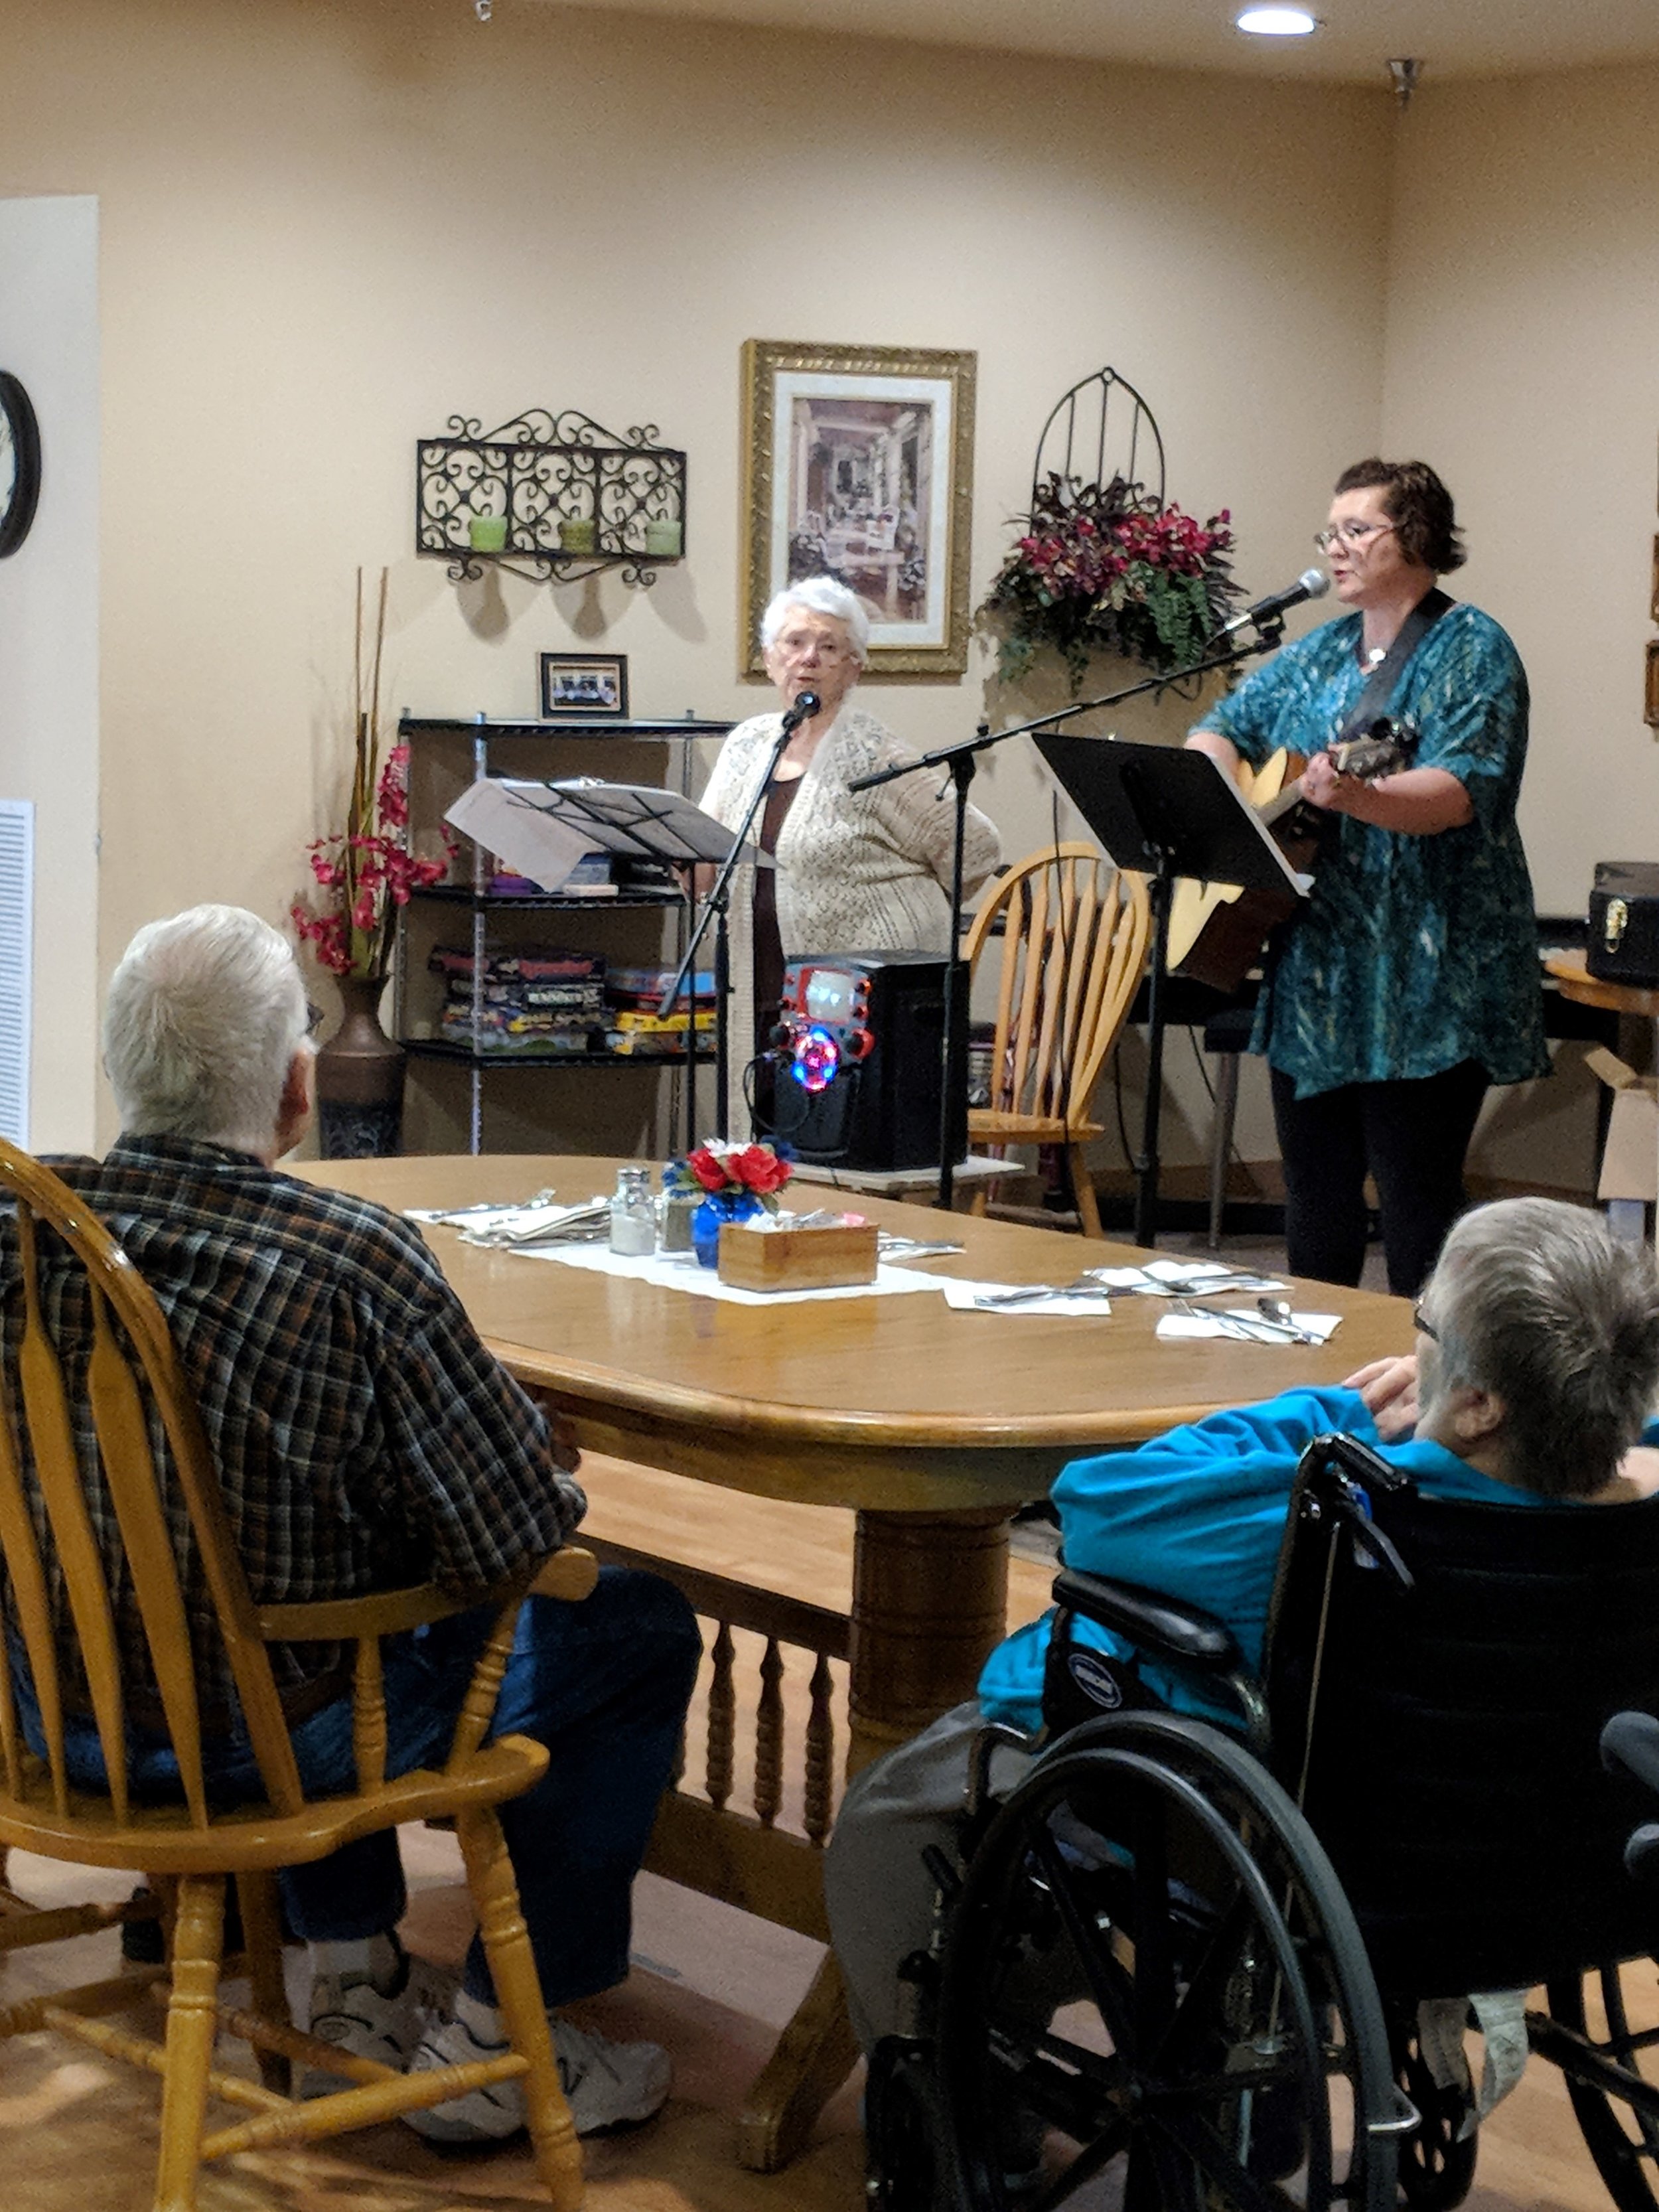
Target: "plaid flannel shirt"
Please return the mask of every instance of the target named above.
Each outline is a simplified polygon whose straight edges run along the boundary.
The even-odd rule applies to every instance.
[[[337,1598],[430,1581],[460,1596],[483,1592],[554,1552],[577,1525],[586,1502],[579,1486],[554,1465],[545,1419],[483,1345],[416,1228],[374,1203],[310,1186],[237,1152],[174,1138],[122,1136],[104,1161],[56,1159],[49,1163],[107,1225],[160,1301],[204,1425],[255,1603]],[[77,1413],[77,1439],[90,1510],[108,1561],[120,1559],[113,1513],[83,1403],[91,1327],[80,1269],[63,1264],[49,1268],[45,1310]],[[183,1584],[204,1717],[222,1728],[234,1717],[234,1692],[188,1521],[170,1475],[163,1489]],[[291,1709],[337,1675],[343,1655],[336,1645],[270,1646],[278,1686]],[[135,1717],[143,1717],[153,1675],[130,1585],[116,1568],[116,1626]],[[0,1206],[0,1296],[8,1376],[15,1376],[22,1318],[15,1211]],[[54,1574],[53,1601],[65,1618],[62,1586]],[[151,1430],[166,1462],[159,1419]]]

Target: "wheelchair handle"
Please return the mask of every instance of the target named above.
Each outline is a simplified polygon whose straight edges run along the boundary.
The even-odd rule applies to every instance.
[[[1628,1711],[1613,1715],[1605,1725],[1599,1741],[1603,1767],[1613,1772],[1622,1771],[1659,1794],[1659,1719],[1646,1712]]]

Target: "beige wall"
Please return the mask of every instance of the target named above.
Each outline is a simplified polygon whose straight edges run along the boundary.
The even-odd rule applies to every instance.
[[[1591,72],[1528,83],[1425,87],[1403,119],[1377,91],[1289,87],[515,7],[481,27],[461,1],[66,0],[15,16],[0,90],[0,194],[82,192],[100,199],[103,345],[101,965],[142,919],[200,896],[238,896],[278,917],[300,881],[300,848],[337,807],[354,567],[393,564],[391,701],[423,711],[530,712],[537,652],[601,639],[628,655],[640,710],[743,712],[757,695],[737,680],[738,347],[750,335],[974,348],[980,359],[974,589],[982,594],[1024,497],[1041,421],[1066,383],[1110,361],[1146,392],[1166,434],[1172,495],[1199,513],[1231,504],[1252,592],[1297,574],[1334,468],[1371,445],[1426,453],[1454,483],[1476,552],[1460,585],[1509,624],[1530,665],[1538,707],[1523,817],[1541,903],[1578,908],[1595,857],[1654,849],[1656,748],[1638,719],[1655,489],[1653,374],[1659,307],[1650,271],[1659,185],[1659,70]],[[690,558],[647,594],[619,586],[450,585],[441,565],[410,556],[412,446],[459,410],[492,423],[533,404],[579,406],[617,427],[648,420],[690,453]],[[1583,1175],[1588,1117],[1561,1091],[1505,1103],[1482,1164],[1570,1182]],[[937,744],[1048,696],[988,692],[982,654],[965,684],[872,686],[872,703],[915,743]],[[1018,853],[1048,832],[1047,787],[1019,743],[988,764],[976,791]],[[1206,1104],[1188,1074],[1169,1138],[1173,1158],[1198,1149]],[[1267,1151],[1261,1100],[1248,1085],[1243,1150]],[[90,1021],[74,1035],[64,1084],[85,1089]],[[1121,726],[1179,728],[1174,703]]]
[[[32,802],[34,811],[34,894],[27,1144],[39,1150],[88,1150],[94,1142],[97,1101],[99,740],[99,362],[97,203],[84,195],[8,199],[0,188],[0,364],[21,379],[36,413],[41,439],[43,491],[35,521],[22,545],[0,566],[0,796]]]
[[[1583,913],[1596,859],[1659,855],[1659,746],[1641,720],[1656,514],[1659,300],[1653,242],[1659,234],[1659,67],[1425,89],[1404,120],[1397,153],[1388,301],[1384,441],[1389,450],[1426,453],[1452,483],[1468,526],[1472,557],[1454,586],[1497,614],[1515,635],[1531,678],[1534,715],[1521,817],[1541,911]],[[1588,1171],[1589,1085],[1569,1051],[1549,1097],[1507,1097],[1476,1152],[1477,1165],[1565,1183]]]
[[[1384,435],[1389,446],[1431,453],[1468,514],[1473,555],[1456,586],[1498,614],[1519,644],[1533,684],[1534,738],[1522,815],[1541,908],[1582,911],[1595,859],[1659,850],[1659,747],[1641,720],[1656,513],[1656,384],[1659,378],[1659,296],[1653,244],[1659,233],[1659,67],[1443,88],[1413,104],[1400,139],[1388,304]]]
[[[393,563],[392,701],[423,711],[531,712],[537,651],[599,638],[628,654],[638,711],[746,712],[757,696],[737,681],[738,349],[751,336],[975,348],[980,359],[974,591],[982,593],[1024,495],[1042,419],[1067,383],[1110,361],[1147,394],[1167,438],[1172,495],[1200,513],[1231,503],[1241,526],[1241,573],[1259,591],[1297,571],[1333,467],[1371,441],[1380,404],[1389,105],[1374,96],[514,7],[481,27],[461,1],[61,0],[12,19],[0,98],[0,191],[95,192],[101,207],[104,350],[103,964],[144,918],[203,896],[234,896],[278,917],[300,879],[300,849],[334,805],[355,565]],[[412,447],[459,410],[492,424],[532,404],[579,406],[615,427],[651,421],[690,452],[690,560],[647,594],[617,586],[450,585],[441,563],[410,557]],[[872,702],[918,744],[968,733],[989,702],[978,671],[966,684],[881,688]],[[977,790],[1017,853],[1047,832],[1048,810],[1023,744],[994,762]]]

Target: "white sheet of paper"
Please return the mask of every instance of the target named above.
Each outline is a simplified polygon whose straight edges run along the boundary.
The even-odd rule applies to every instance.
[[[506,780],[480,777],[447,811],[445,819],[489,852],[497,854],[512,871],[552,893],[559,889],[594,842],[592,836],[517,798]]]

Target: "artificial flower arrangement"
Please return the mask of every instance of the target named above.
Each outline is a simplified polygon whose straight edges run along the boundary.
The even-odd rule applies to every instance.
[[[793,1164],[766,1144],[743,1145],[710,1139],[680,1160],[671,1162],[664,1175],[665,1188],[682,1194],[696,1189],[714,1197],[747,1194],[769,1212],[777,1212],[777,1194],[793,1173]]]
[[[1036,489],[1027,526],[1005,562],[980,612],[1001,633],[998,673],[1011,683],[1024,676],[1042,647],[1054,647],[1066,661],[1073,696],[1080,689],[1091,653],[1114,651],[1162,675],[1196,660],[1228,618],[1240,594],[1226,557],[1234,544],[1226,508],[1201,524],[1173,504],[1159,507],[1139,485],[1115,475],[1105,487],[1052,472]]]
[[[410,749],[405,743],[392,746],[381,763],[380,722],[380,668],[386,619],[387,575],[381,573],[368,701],[363,699],[362,574],[357,576],[357,634],[354,675],[356,746],[352,787],[343,830],[313,842],[307,854],[314,881],[328,895],[318,911],[295,900],[289,911],[300,939],[309,943],[319,964],[339,977],[383,983],[389,971],[397,914],[415,891],[443,880],[456,848],[446,828],[444,860],[416,859],[408,848]]]

